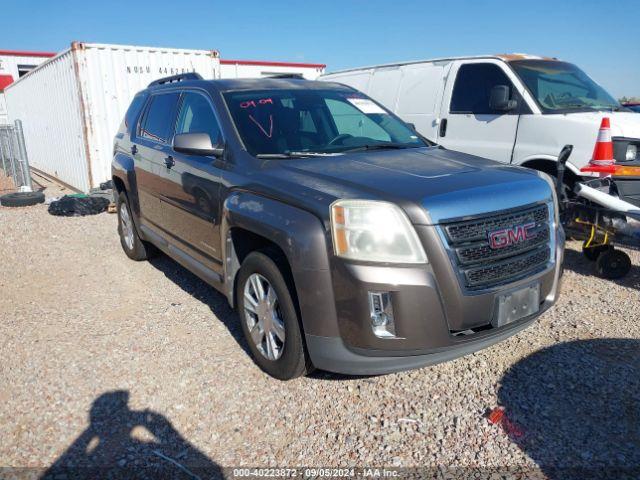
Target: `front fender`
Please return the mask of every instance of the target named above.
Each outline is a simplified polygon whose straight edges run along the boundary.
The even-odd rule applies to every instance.
[[[230,232],[235,228],[243,229],[260,236],[276,244],[284,253],[288,261],[292,272],[305,334],[328,336],[338,336],[338,332],[334,297],[328,257],[329,251],[326,232],[320,219],[308,212],[272,199],[247,192],[232,192],[223,204],[222,227],[225,252],[225,281],[228,299],[233,304],[233,295],[235,280],[239,266]]]

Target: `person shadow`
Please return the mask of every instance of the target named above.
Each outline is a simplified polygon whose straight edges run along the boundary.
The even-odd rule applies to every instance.
[[[602,338],[560,343],[533,353],[513,365],[502,378],[498,394],[499,403],[504,409],[500,424],[511,440],[533,460],[548,478],[561,480],[612,479],[640,479],[640,339]],[[625,321],[619,318],[610,321]]]
[[[44,480],[57,479],[160,479],[164,478],[198,480],[223,479],[222,470],[218,465],[180,435],[167,418],[156,412],[147,409],[138,411],[130,409],[128,405],[129,392],[125,390],[105,392],[93,401],[89,417],[90,425],[72,444],[44,473],[40,478]]]

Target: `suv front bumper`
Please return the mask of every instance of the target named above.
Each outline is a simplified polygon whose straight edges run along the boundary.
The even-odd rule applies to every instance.
[[[564,232],[558,228],[555,245],[556,251],[554,264],[543,272],[491,291],[465,295],[461,289],[442,295],[441,288],[445,282],[436,264],[431,264],[427,267],[392,267],[348,264],[336,259],[332,267],[338,331],[340,336],[305,335],[310,358],[317,368],[339,373],[359,375],[380,374],[417,368],[450,360],[482,349],[508,338],[525,328],[554,304],[558,296],[564,249]],[[507,292],[533,284],[540,284],[540,307],[537,313],[500,327],[491,327],[497,297]],[[380,338],[374,335],[371,327],[367,291],[391,291],[392,295],[397,338]],[[474,329],[473,333],[458,335],[450,328],[452,323]]]

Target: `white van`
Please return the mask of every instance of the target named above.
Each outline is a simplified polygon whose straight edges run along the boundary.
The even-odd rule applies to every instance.
[[[378,101],[415,127],[422,135],[446,148],[500,161],[530,167],[555,175],[557,156],[564,145],[571,144],[575,147],[568,166],[573,175],[568,177],[569,184],[574,181],[591,158],[602,117],[610,117],[616,161],[640,161],[640,115],[623,107],[609,94],[575,65],[555,59],[518,54],[443,59],[383,65],[349,70],[323,75],[320,79],[350,85]],[[621,195],[633,198],[640,206],[640,182],[620,182]]]

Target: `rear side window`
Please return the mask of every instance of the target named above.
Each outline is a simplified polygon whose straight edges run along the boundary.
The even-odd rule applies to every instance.
[[[124,121],[127,134],[131,133],[132,125],[135,125],[136,119],[140,111],[144,104],[146,97],[143,95],[137,95],[132,101],[125,115],[125,119]]]
[[[186,92],[183,97],[176,128],[176,134],[193,133],[208,133],[211,139],[212,144],[220,144],[222,140],[219,125],[212,108],[206,98],[202,95],[197,93]]]
[[[490,93],[493,87],[497,85],[507,85],[510,89],[511,98],[514,98],[514,89],[512,83],[503,71],[496,64],[463,64],[458,71],[453,90],[450,108],[450,113],[497,114],[489,106]]]
[[[142,124],[140,135],[146,138],[163,143],[167,143],[173,129],[176,108],[179,97],[179,93],[168,93],[166,94],[160,94],[152,96],[146,111]]]

